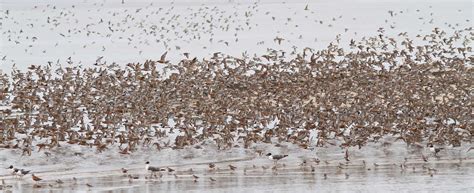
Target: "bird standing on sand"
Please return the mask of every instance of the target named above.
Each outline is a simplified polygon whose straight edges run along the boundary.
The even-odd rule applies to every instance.
[[[32,179],[36,182],[38,182],[42,180],[43,179],[36,176],[32,173],[31,176],[32,174]]]
[[[18,168],[14,168],[13,165],[11,165],[7,168],[5,168],[10,170],[12,175],[16,176],[19,170]]]
[[[270,160],[274,160],[275,163],[278,163],[276,162],[286,157],[288,157],[288,155],[273,155],[270,153],[266,154]]]
[[[21,177],[22,177],[30,172],[30,170],[28,170],[20,169],[19,171],[18,169],[17,175]]]
[[[435,146],[431,143],[430,142],[429,147],[431,152],[434,153],[434,156],[438,156],[436,155],[443,149],[445,148],[433,147]]]
[[[165,169],[157,167],[152,166],[148,165],[151,163],[148,161],[146,163],[146,171],[151,171],[153,173],[155,172],[166,171]]]

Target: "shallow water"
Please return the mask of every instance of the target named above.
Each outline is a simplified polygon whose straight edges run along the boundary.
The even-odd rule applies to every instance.
[[[425,162],[418,160],[407,160],[406,169],[402,170],[399,163],[379,162],[377,167],[372,163],[366,162],[365,167],[361,160],[351,161],[347,163],[342,161],[334,161],[327,163],[323,161],[318,165],[314,162],[307,162],[306,166],[302,166],[298,163],[280,161],[276,171],[270,168],[274,165],[268,160],[259,162],[254,166],[252,160],[231,163],[238,168],[234,171],[228,170],[228,163],[217,163],[218,170],[209,170],[205,164],[199,164],[184,165],[173,167],[176,171],[172,173],[162,172],[162,177],[154,177],[149,174],[144,174],[143,169],[131,169],[129,173],[140,178],[131,180],[116,170],[110,171],[88,172],[78,173],[68,172],[56,173],[52,172],[39,175],[45,180],[36,184],[31,181],[30,176],[25,176],[23,180],[14,179],[5,176],[6,183],[13,186],[4,192],[248,192],[312,192],[316,191],[331,192],[384,192],[388,191],[411,192],[468,192],[474,190],[474,174],[474,159],[457,160],[440,158]],[[64,184],[59,185],[54,181],[61,178]],[[200,178],[194,181],[193,174]],[[310,164],[316,169],[312,173]],[[428,167],[437,170],[429,171]],[[262,166],[269,167],[263,170]],[[71,178],[76,176],[77,180]],[[216,181],[211,181],[211,177]],[[85,184],[93,185],[89,187]],[[192,167],[193,171],[189,171]]]

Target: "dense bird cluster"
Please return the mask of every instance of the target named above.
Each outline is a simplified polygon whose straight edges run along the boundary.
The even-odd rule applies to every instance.
[[[84,68],[76,66],[59,67],[34,65],[24,72],[13,70],[10,76],[2,74],[0,100],[3,106],[0,112],[0,148],[21,148],[26,155],[35,150],[53,149],[66,143],[94,148],[100,152],[116,143],[124,155],[142,146],[153,148],[181,148],[211,140],[221,149],[243,146],[248,149],[254,143],[272,143],[291,142],[303,148],[318,146],[337,145],[343,147],[362,146],[369,142],[376,142],[383,137],[390,135],[411,145],[417,145],[425,143],[459,146],[463,141],[471,141],[473,132],[472,102],[474,77],[472,66],[474,60],[470,43],[473,39],[472,28],[457,31],[450,35],[436,27],[432,33],[411,40],[403,33],[396,37],[387,37],[381,29],[378,36],[350,42],[349,49],[344,49],[335,42],[320,51],[307,48],[298,54],[290,55],[271,49],[264,56],[252,56],[232,57],[217,53],[210,59],[185,58],[175,65],[168,62],[165,53],[159,61],[147,61],[122,67],[114,65],[99,65],[94,68]]]

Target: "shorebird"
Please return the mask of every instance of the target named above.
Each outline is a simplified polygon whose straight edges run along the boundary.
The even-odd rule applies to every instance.
[[[31,176],[32,174],[32,179],[36,182],[38,182],[42,180],[43,179],[36,176],[32,173]]]
[[[148,165],[151,163],[148,161],[146,163],[146,168],[145,166],[146,171],[151,171],[153,173],[163,171],[167,171],[163,168],[161,168]]]
[[[17,171],[17,175],[20,177],[22,177],[30,172],[32,170],[27,170],[21,169]]]
[[[435,155],[433,156],[437,156],[437,155],[440,151],[444,149],[444,148],[439,147],[435,147],[431,142],[429,145],[429,147],[430,151]]]
[[[5,168],[10,170],[12,175],[15,177],[17,176],[19,169],[18,168],[14,168],[13,165],[11,165],[7,168]]]
[[[270,160],[274,160],[275,164],[276,163],[280,160],[286,157],[288,157],[288,155],[273,155],[270,153],[266,154]]]
[[[125,174],[129,171],[128,170],[124,168],[121,168],[122,173]]]
[[[200,178],[199,177],[193,174],[192,177],[194,178],[194,182],[198,182],[196,181]]]
[[[228,165],[231,170],[234,171],[236,171],[234,170],[238,167],[228,164],[230,165]]]
[[[208,164],[209,170],[214,170],[215,168],[215,164],[214,163],[210,163]]]

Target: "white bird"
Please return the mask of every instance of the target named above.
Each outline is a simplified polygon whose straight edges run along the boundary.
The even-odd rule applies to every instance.
[[[151,163],[148,161],[146,163],[146,171],[156,172],[163,171],[167,171],[163,168],[161,168],[148,165]]]
[[[435,156],[437,156],[437,152],[438,153],[443,149],[445,148],[437,147],[439,148],[435,147],[434,146],[434,145],[430,143],[429,146],[431,152],[434,153]]]
[[[289,155],[273,155],[270,153],[266,154],[270,160],[274,160],[275,162],[275,163],[281,159],[282,159],[288,156]]]

